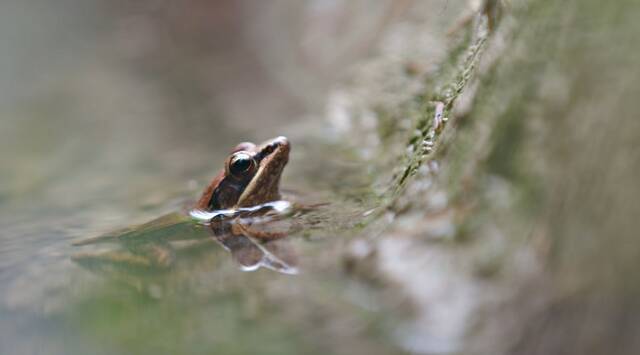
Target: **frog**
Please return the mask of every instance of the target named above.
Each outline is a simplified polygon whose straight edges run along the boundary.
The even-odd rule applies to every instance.
[[[258,146],[250,142],[244,142],[237,145],[225,161],[224,168],[219,173],[208,185],[195,205],[195,209],[207,211],[222,210],[232,208],[249,207],[281,199],[279,185],[282,173],[289,159],[290,143],[286,137],[281,136],[265,142]]]
[[[281,198],[280,182],[283,171],[288,162],[291,145],[286,137],[281,136],[266,141],[258,145],[250,142],[243,142],[235,146],[225,160],[223,168],[207,185],[196,202],[189,208],[162,216],[144,224],[126,228],[95,237],[73,242],[74,246],[108,243],[115,243],[121,246],[120,250],[77,253],[70,257],[75,263],[90,269],[102,269],[106,267],[122,267],[128,270],[165,270],[173,267],[177,248],[192,249],[216,242],[229,251],[243,270],[249,271],[264,267],[285,273],[296,274],[295,255],[287,245],[277,241],[287,236],[286,228],[281,230],[267,227],[269,222],[285,218],[293,206]]]

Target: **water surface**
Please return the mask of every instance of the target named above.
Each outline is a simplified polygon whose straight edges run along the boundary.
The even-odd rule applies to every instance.
[[[176,12],[150,6],[109,5],[98,1],[80,4],[72,0],[61,3],[4,4],[0,22],[21,36],[7,36],[2,51],[12,53],[9,63],[1,63],[3,102],[0,118],[0,180],[0,352],[13,354],[216,353],[226,354],[253,353],[280,354],[338,352],[387,353],[395,349],[382,334],[366,295],[366,286],[355,283],[345,289],[345,275],[340,252],[373,203],[368,167],[348,145],[335,140],[324,120],[302,118],[321,112],[332,77],[317,76],[313,82],[301,80],[294,90],[263,63],[274,58],[256,53],[257,30],[244,39],[245,23],[257,15],[231,2],[212,8],[200,3]],[[287,247],[299,263],[295,271],[282,273],[265,267],[247,273],[221,245],[212,243],[179,258],[173,268],[157,272],[94,272],[70,260],[79,249],[71,243],[181,210],[220,168],[228,151],[241,140],[259,141],[278,135],[288,135],[294,148],[281,185],[294,197],[310,203],[330,203],[297,219],[302,227],[287,238]],[[333,72],[359,55],[347,51],[339,63],[326,59],[318,69]],[[220,17],[211,23],[196,16],[199,10],[208,10]],[[305,79],[304,75],[292,63],[293,78]],[[266,26],[281,26],[276,17],[265,19]],[[372,39],[358,37],[354,38],[366,49]],[[385,21],[363,22],[359,26],[378,26]],[[193,21],[193,27],[180,27],[180,21]],[[214,36],[203,43],[201,33]],[[320,7],[313,11],[339,11]]]

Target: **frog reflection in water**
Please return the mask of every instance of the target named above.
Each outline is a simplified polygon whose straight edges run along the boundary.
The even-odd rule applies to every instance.
[[[284,168],[288,161],[290,145],[286,137],[277,137],[258,146],[248,142],[238,144],[225,161],[224,169],[213,179],[189,213],[172,213],[142,225],[74,243],[75,246],[108,242],[117,242],[123,246],[123,250],[77,254],[71,257],[76,262],[91,269],[100,269],[106,266],[123,266],[129,269],[161,269],[173,265],[176,244],[192,246],[203,241],[210,241],[210,235],[232,254],[233,258],[246,270],[254,270],[262,266],[286,273],[296,273],[295,256],[287,246],[277,240],[287,235],[282,225],[284,213],[290,209],[290,204],[280,200],[279,182]]]

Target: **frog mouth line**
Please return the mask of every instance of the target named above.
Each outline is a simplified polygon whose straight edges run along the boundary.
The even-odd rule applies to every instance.
[[[258,170],[255,174],[238,199],[238,205],[244,207],[248,207],[250,203],[261,203],[279,199],[278,184],[283,170],[288,161],[290,148],[287,138],[283,137],[278,137],[263,144],[258,152],[254,156],[259,166]],[[257,199],[254,197],[261,196]]]

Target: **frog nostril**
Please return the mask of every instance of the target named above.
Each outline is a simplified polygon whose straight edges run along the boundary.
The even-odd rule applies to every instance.
[[[264,149],[259,153],[261,153],[260,156],[263,157],[264,157],[272,153],[276,149],[276,145],[272,143],[264,147]]]

